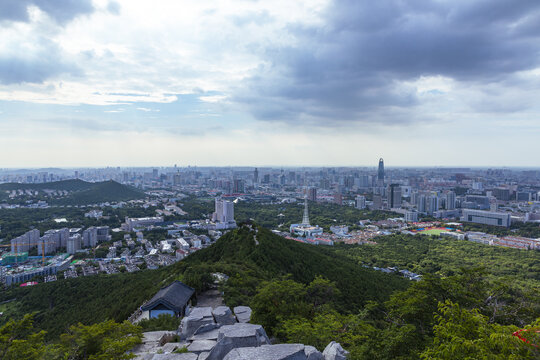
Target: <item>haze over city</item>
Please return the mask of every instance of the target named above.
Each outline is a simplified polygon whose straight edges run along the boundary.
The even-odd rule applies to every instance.
[[[26,1],[0,1],[0,150],[4,155],[0,167],[95,166],[250,165],[299,166],[373,166],[373,160],[383,156],[389,166],[538,166],[539,137],[540,5],[535,1],[444,1],[430,2],[374,1],[230,1],[200,2],[178,1]]]

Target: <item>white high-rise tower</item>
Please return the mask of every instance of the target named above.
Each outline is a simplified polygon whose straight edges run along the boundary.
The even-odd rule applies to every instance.
[[[307,195],[304,200],[304,211],[303,216],[302,225],[306,226],[310,226],[309,219],[308,206]]]

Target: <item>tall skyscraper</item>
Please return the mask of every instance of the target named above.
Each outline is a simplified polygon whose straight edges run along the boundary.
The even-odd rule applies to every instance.
[[[259,181],[259,177],[258,168],[255,168],[253,176],[254,178],[254,184],[257,184]]]
[[[388,208],[392,209],[393,208],[400,208],[401,206],[401,188],[399,184],[391,184],[388,188],[387,192],[388,200]]]
[[[317,200],[317,188],[313,187],[310,187],[308,190],[307,197],[308,195],[308,200],[311,201],[316,202]]]
[[[377,182],[379,186],[382,186],[384,183],[384,175],[385,177],[384,170],[384,162],[382,158],[380,158],[379,161],[377,178]]]

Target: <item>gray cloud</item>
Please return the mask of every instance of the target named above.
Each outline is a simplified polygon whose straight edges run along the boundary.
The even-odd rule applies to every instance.
[[[387,117],[388,123],[412,121],[410,112],[400,112],[395,109],[412,109],[419,104],[415,90],[396,86],[396,82],[417,80],[420,76],[433,76],[440,75],[471,84],[504,81],[517,72],[537,67],[540,63],[540,3],[535,0],[514,1],[496,0],[439,2],[386,0],[376,1],[336,0],[325,11],[325,25],[316,27],[303,27],[291,24],[287,30],[297,39],[297,46],[267,48],[264,56],[270,65],[261,68],[237,90],[234,99],[242,104],[258,118],[264,120],[281,120],[292,122],[334,123],[339,120],[384,121],[384,111],[392,115]]]
[[[64,24],[72,20],[78,16],[92,13],[94,10],[91,0],[2,0],[0,3],[0,20],[29,22],[28,7],[31,6],[35,6],[39,8],[60,24]]]
[[[60,48],[53,42],[44,38],[40,38],[38,42],[40,45],[30,53],[22,51],[18,51],[15,55],[4,55],[0,54],[0,83],[5,84],[36,83],[42,83],[49,78],[62,74],[68,73],[74,75],[80,75],[82,71],[75,65],[64,60],[61,60],[63,56]]]

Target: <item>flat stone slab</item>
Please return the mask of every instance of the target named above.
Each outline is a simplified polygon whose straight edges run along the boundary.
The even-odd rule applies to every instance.
[[[212,307],[193,307],[190,312],[188,316],[193,318],[197,318],[212,317]]]
[[[203,352],[199,354],[198,360],[206,360],[209,354],[208,352]]]
[[[225,356],[223,360],[250,360],[254,359],[261,360],[308,360],[305,351],[305,346],[301,344],[279,344],[277,345],[263,345],[259,347],[253,347],[237,348],[232,350]]]
[[[214,340],[196,340],[191,343],[188,347],[188,351],[199,354],[199,353],[204,352],[208,352],[213,349],[216,345],[218,343]]]
[[[233,308],[234,313],[239,323],[248,323],[251,319],[252,310],[250,307],[246,306],[238,306]]]
[[[189,341],[204,340],[217,340],[218,336],[219,329],[217,327],[216,329],[209,331],[193,335],[193,336],[188,339]]]

